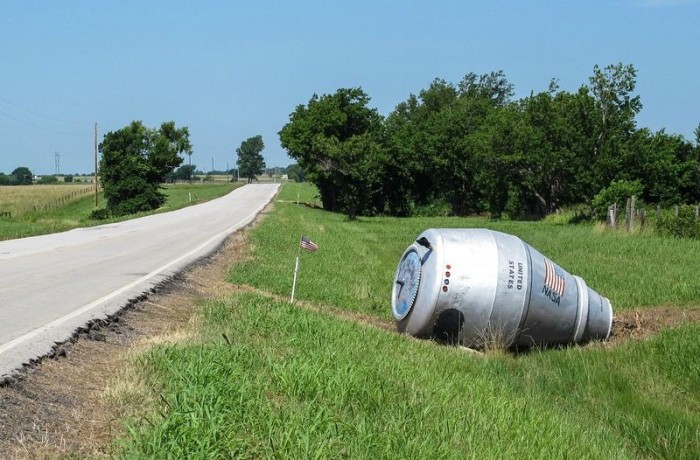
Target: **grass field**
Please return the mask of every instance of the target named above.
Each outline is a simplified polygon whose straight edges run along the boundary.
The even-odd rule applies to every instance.
[[[78,197],[88,195],[95,192],[92,184],[78,183],[62,183],[60,184],[48,185],[0,186],[0,212],[8,212],[16,217],[20,217],[30,212],[47,208],[52,205],[61,205]]]
[[[609,297],[619,311],[664,305],[678,310],[698,307],[698,242],[601,232],[592,226],[565,226],[542,223],[494,222],[477,219],[361,219],[354,221],[294,202],[313,200],[313,189],[287,183],[272,214],[250,234],[250,256],[230,270],[231,282],[248,287],[222,300],[204,300],[189,339],[173,340],[157,345],[134,358],[127,373],[132,396],[143,414],[129,422],[128,436],[116,446],[123,458],[373,458],[700,458],[700,325],[690,322],[643,340],[624,341],[611,346],[595,345],[536,350],[524,355],[497,353],[475,356],[456,348],[409,338],[366,323],[389,324],[391,283],[400,254],[421,231],[429,227],[487,227],[516,234],[573,273],[583,276],[591,287]],[[318,253],[302,252],[296,297],[305,308],[288,303],[297,244],[302,233],[320,246]]]
[[[122,219],[114,219],[106,221],[96,221],[89,218],[91,212],[95,209],[94,191],[89,191],[90,186],[85,184],[61,184],[57,185],[0,186],[0,212],[7,210],[12,216],[0,216],[0,240],[19,238],[68,230],[79,227],[97,225]],[[242,184],[222,183],[206,183],[200,184],[167,184],[164,189],[168,201],[157,212],[169,211],[224,195]],[[98,199],[98,207],[105,206],[100,192]],[[124,219],[136,217],[130,216]]]

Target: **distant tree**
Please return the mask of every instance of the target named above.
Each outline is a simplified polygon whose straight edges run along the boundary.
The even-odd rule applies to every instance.
[[[100,173],[105,196],[107,213],[118,216],[156,209],[165,202],[165,197],[160,191],[160,184],[173,169],[181,164],[183,160],[179,155],[192,150],[187,128],[176,129],[174,122],[163,123],[158,131],[144,126],[141,121],[133,121],[130,125],[117,131],[107,133],[99,147],[102,154]]]
[[[0,185],[12,185],[13,183],[13,176],[9,175],[9,176],[3,173],[0,173]]]
[[[298,164],[294,164],[285,169],[289,179],[298,182],[304,182],[306,177],[306,172]]]
[[[58,179],[56,176],[52,175],[45,175],[40,178],[37,182],[39,184],[45,185],[50,184],[54,184],[58,183]]]
[[[279,133],[281,144],[307,173],[308,179],[317,186],[324,208],[330,211],[347,213],[351,219],[358,215],[367,215],[379,211],[382,187],[382,181],[385,150],[381,142],[382,130],[382,118],[376,110],[368,107],[370,97],[359,88],[340,88],[333,95],[313,96],[307,106],[299,105],[290,116],[290,120]]]
[[[182,165],[169,175],[169,179],[174,180],[187,181],[191,181],[192,178],[196,169],[196,165],[186,164],[188,165]]]
[[[29,168],[25,167],[17,167],[11,174],[13,181],[13,185],[31,185],[33,181],[33,174]]]
[[[262,136],[259,135],[249,138],[242,142],[239,148],[236,149],[237,159],[236,163],[239,169],[239,176],[247,178],[249,183],[255,180],[257,176],[263,173],[265,169],[265,162],[261,153],[264,148]]]
[[[72,183],[74,178],[74,176],[69,174],[64,176],[64,182],[67,183]]]

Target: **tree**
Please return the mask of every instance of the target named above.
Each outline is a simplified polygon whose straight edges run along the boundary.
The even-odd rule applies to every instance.
[[[182,165],[169,175],[170,180],[191,181],[192,178],[196,169],[196,165],[186,164],[188,165]]]
[[[292,164],[287,169],[287,174],[289,179],[298,182],[304,182],[306,178],[306,172],[297,164]]]
[[[58,183],[58,179],[56,176],[52,175],[45,175],[40,178],[36,183],[44,185],[49,184],[54,184]]]
[[[688,141],[679,135],[669,135],[663,130],[652,134],[648,128],[636,130],[630,149],[633,154],[627,156],[624,160],[622,177],[629,180],[639,180],[644,186],[642,197],[647,203],[660,203],[666,205],[696,202],[700,196],[700,178],[697,159],[695,155],[692,143]]]
[[[551,81],[549,90],[523,99],[519,102],[520,124],[517,143],[518,157],[514,164],[515,170],[514,184],[518,192],[521,210],[532,216],[542,216],[554,211],[561,206],[590,201],[592,197],[590,186],[591,179],[587,171],[590,158],[590,118],[594,105],[593,99],[584,91],[573,93],[559,91],[555,81]],[[517,118],[513,123],[518,123]]]
[[[25,167],[18,167],[11,173],[13,185],[31,185],[33,181],[33,174],[29,168]]]
[[[193,149],[189,139],[189,132],[187,127],[176,128],[174,120],[160,124],[162,125],[158,131],[150,130],[148,132],[150,148],[147,154],[148,160],[150,167],[150,181],[157,183],[163,182],[168,174],[183,163],[182,154],[186,154],[191,155]]]
[[[306,172],[308,179],[317,186],[324,208],[333,212],[346,212],[350,218],[376,213],[381,207],[381,182],[384,176],[383,169],[382,118],[376,110],[368,107],[370,97],[359,88],[340,88],[335,94],[319,96],[314,94],[307,105],[299,105],[290,116],[290,120],[279,133],[281,144]]]
[[[253,182],[259,174],[263,173],[266,165],[263,157],[261,153],[264,148],[264,143],[261,135],[257,135],[249,138],[242,142],[239,148],[236,149],[237,159],[236,163],[239,169],[239,176],[248,178],[248,183]]]
[[[612,180],[621,178],[616,174],[621,170],[621,163],[624,156],[631,154],[629,150],[629,144],[636,127],[635,115],[643,108],[639,95],[633,95],[636,87],[636,70],[633,65],[624,65],[620,63],[615,65],[608,65],[604,69],[594,66],[593,75],[589,78],[590,90],[595,101],[596,111],[594,117],[594,124],[595,128],[593,152],[594,160],[592,166],[596,181],[593,185],[595,190],[599,190],[603,187],[608,185]]]
[[[183,160],[179,155],[192,150],[187,128],[176,129],[174,122],[163,123],[160,129],[156,130],[145,127],[141,121],[133,121],[130,125],[117,131],[107,133],[99,147],[102,154],[100,165],[100,173],[105,196],[107,213],[117,216],[155,209],[161,206],[165,201],[165,197],[160,191],[160,183],[173,169],[181,164]]]

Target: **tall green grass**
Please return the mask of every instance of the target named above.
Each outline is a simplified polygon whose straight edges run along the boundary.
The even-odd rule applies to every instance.
[[[565,226],[539,222],[493,221],[483,218],[361,218],[351,222],[344,216],[294,203],[298,190],[310,197],[312,191],[297,184],[287,184],[282,191],[275,212],[251,235],[252,249],[257,257],[232,272],[232,282],[253,285],[281,295],[290,294],[295,259],[300,237],[303,233],[321,248],[317,253],[301,252],[296,294],[299,298],[379,315],[389,320],[390,314],[388,307],[394,272],[403,251],[424,229],[445,227],[488,228],[516,235],[572,273],[583,277],[593,289],[609,298],[616,310],[658,305],[695,306],[700,305],[700,241],[603,231],[594,225],[575,225]]]
[[[158,394],[158,403],[149,418],[132,422],[129,437],[119,444],[120,454],[128,458],[624,458],[656,457],[695,458],[700,454],[697,357],[697,325],[668,332],[653,340],[608,350],[601,348],[540,351],[524,357],[497,356],[475,357],[458,350],[404,337],[302,309],[256,293],[238,294],[223,302],[206,302],[199,339],[193,343],[160,345],[141,358],[137,366],[144,385]],[[666,353],[677,352],[671,363]],[[678,349],[688,344],[696,344],[689,350]]]
[[[274,212],[250,234],[252,260],[232,267],[231,281],[250,284],[263,292],[234,294],[222,301],[204,300],[194,340],[157,345],[134,361],[132,375],[148,395],[149,409],[129,423],[128,436],[117,444],[115,453],[124,458],[419,458],[700,458],[700,325],[688,324],[643,341],[631,341],[612,347],[594,346],[535,351],[521,356],[502,354],[475,356],[455,348],[410,338],[333,316],[331,309],[350,309],[382,319],[389,318],[391,277],[402,251],[423,228],[446,226],[484,226],[518,234],[627,308],[658,304],[692,305],[692,296],[650,291],[651,299],[632,295],[635,285],[659,275],[658,270],[639,275],[600,267],[621,260],[638,267],[689,261],[684,252],[698,249],[689,242],[600,234],[592,227],[566,227],[527,223],[499,223],[470,219],[363,219],[352,221],[295,203],[296,186],[286,185]],[[302,252],[298,296],[320,308],[319,312],[297,307],[268,294],[288,295],[300,234],[307,235],[321,246],[317,253]],[[683,275],[679,283],[692,283],[691,275]],[[626,280],[606,280],[607,275]]]

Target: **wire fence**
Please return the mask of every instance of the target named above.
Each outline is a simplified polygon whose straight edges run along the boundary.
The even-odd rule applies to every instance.
[[[95,192],[95,185],[93,184],[88,186],[72,190],[68,193],[43,201],[36,201],[32,204],[24,204],[12,208],[0,209],[0,217],[7,218],[11,218],[21,216],[33,212],[44,212],[56,210],[77,199]]]
[[[637,229],[644,229],[652,219],[657,219],[665,214],[670,216],[676,220],[693,220],[696,225],[700,224],[700,204],[690,205],[676,205],[670,208],[662,208],[659,204],[649,210],[646,206],[637,207],[637,197],[633,196],[627,199],[625,208],[620,208],[616,202],[609,206],[606,221],[608,227],[613,228],[624,228],[627,232],[631,232]]]

